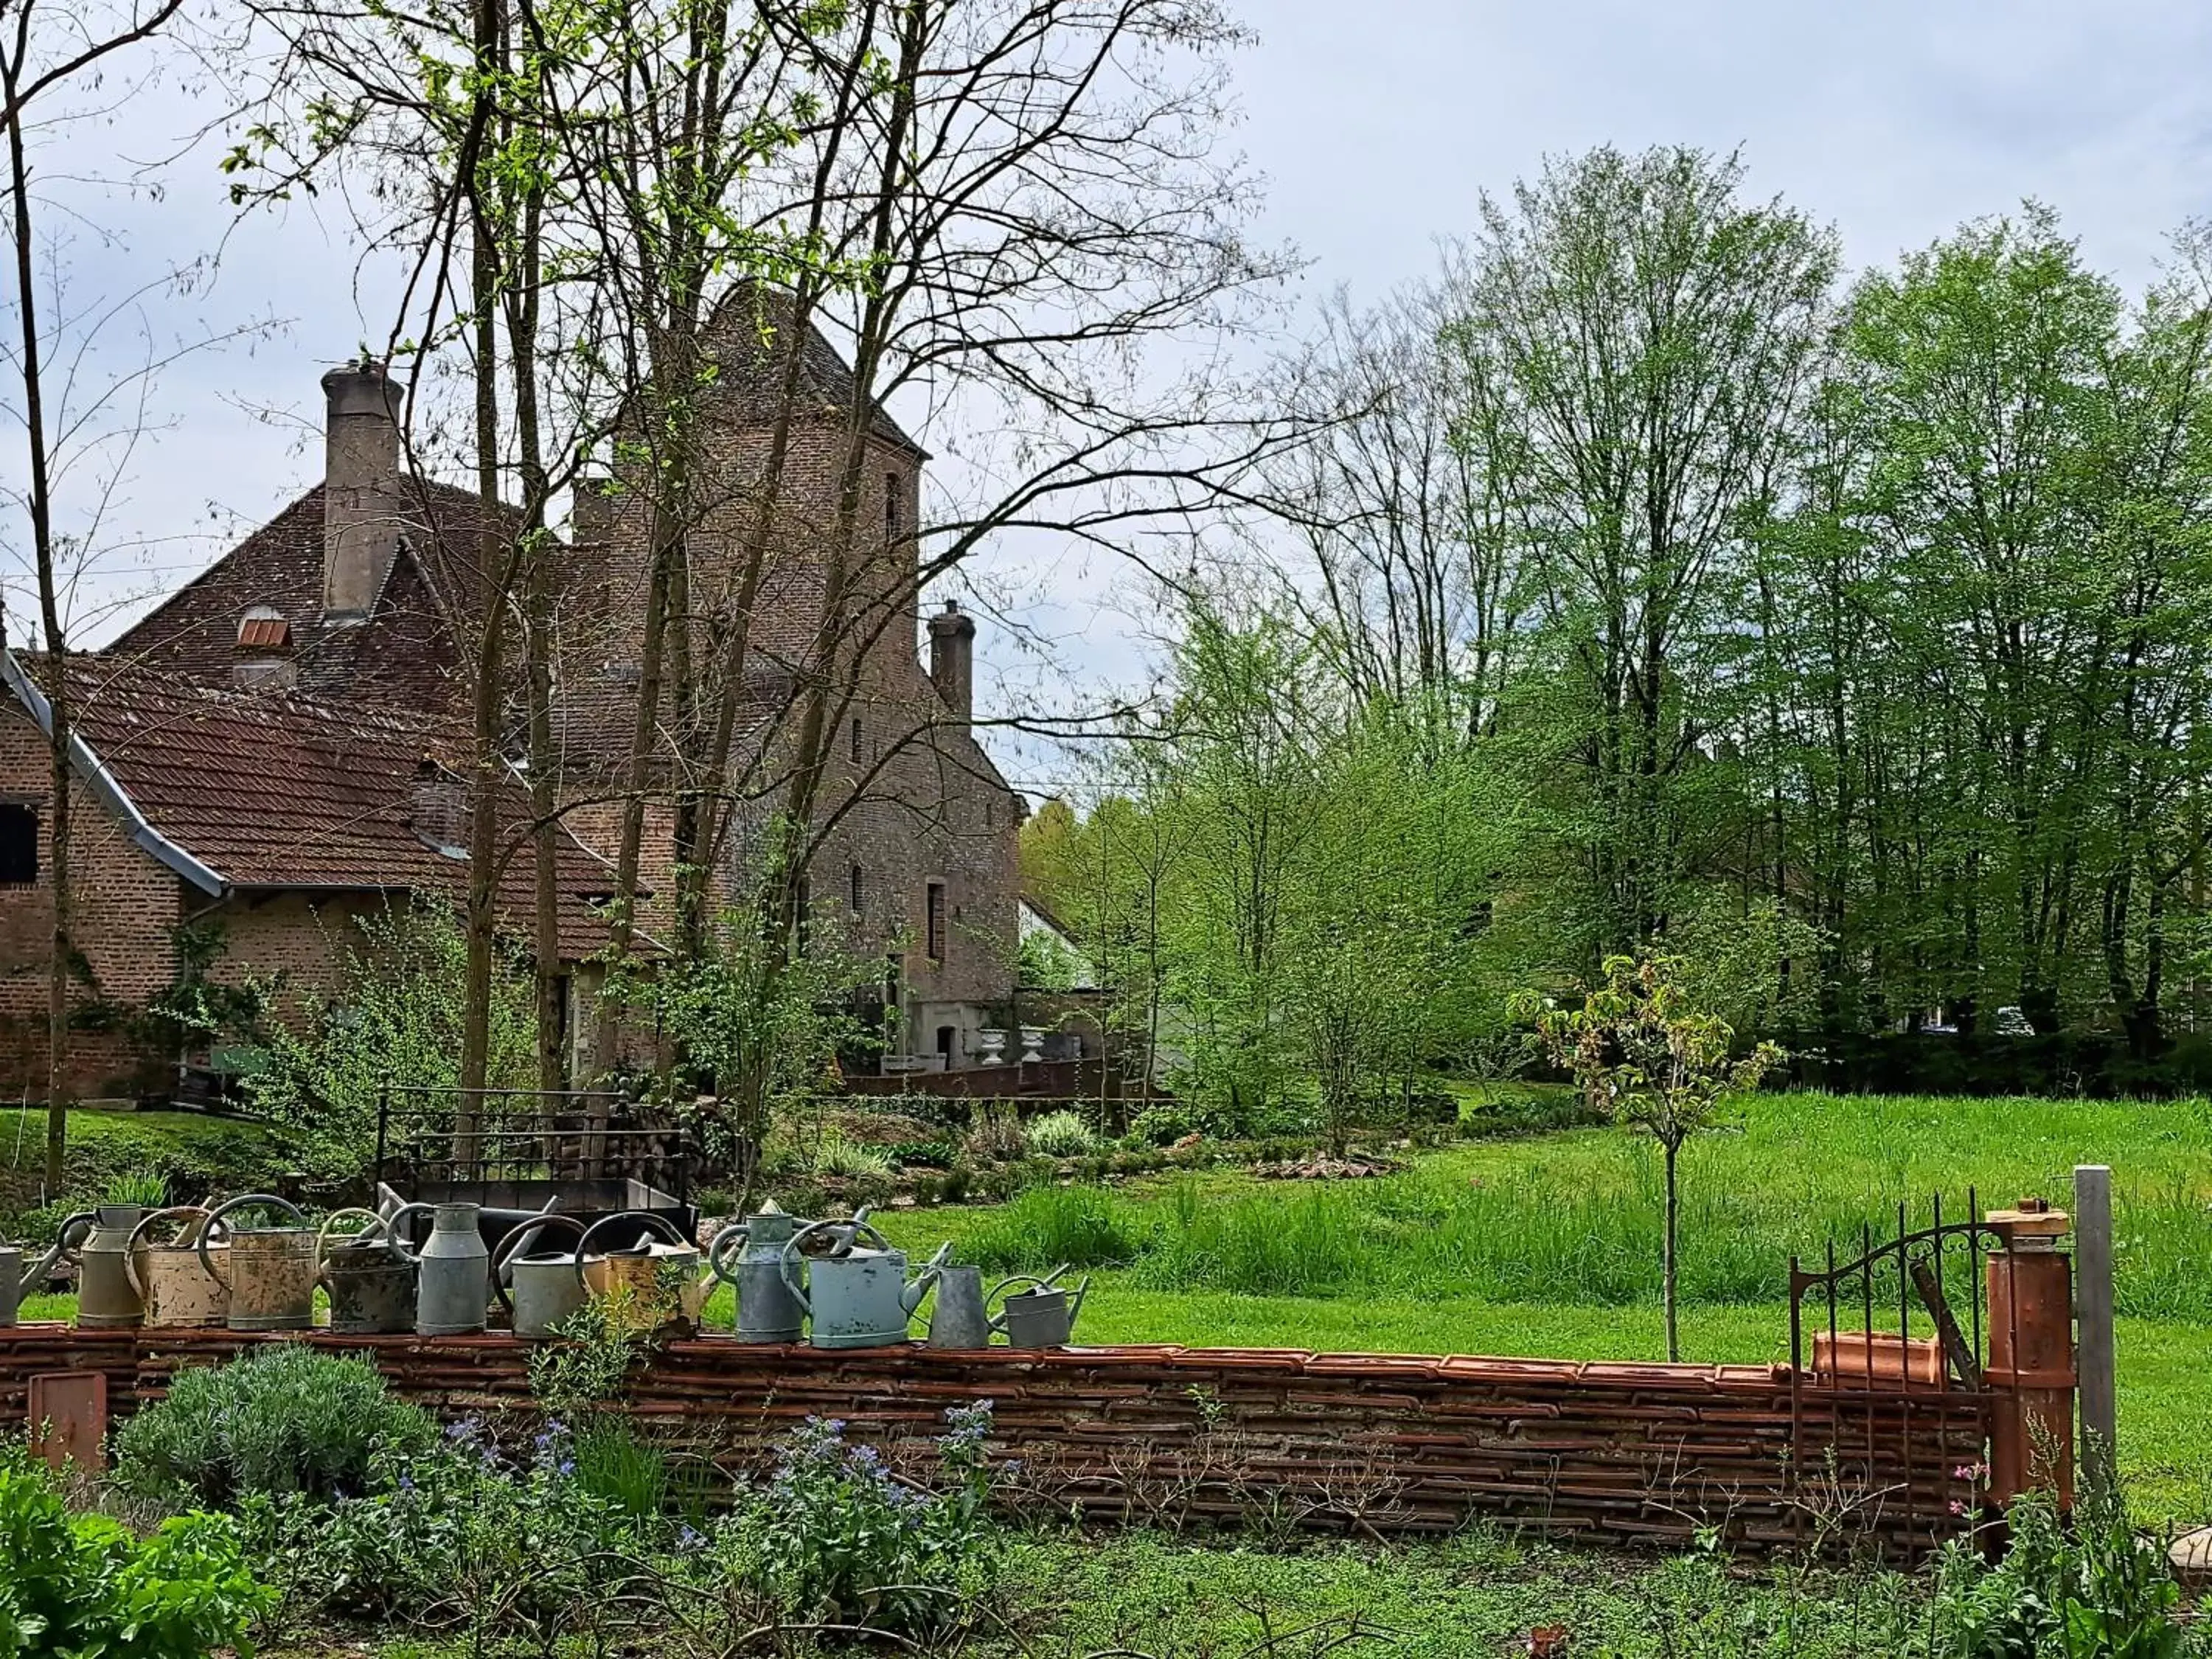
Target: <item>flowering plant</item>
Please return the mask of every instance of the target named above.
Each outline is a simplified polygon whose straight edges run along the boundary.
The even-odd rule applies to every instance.
[[[947,1431],[936,1443],[940,1490],[925,1490],[901,1478],[872,1446],[848,1443],[842,1419],[811,1418],[779,1449],[776,1474],[735,1523],[748,1541],[763,1577],[787,1611],[802,1617],[898,1632],[928,1631],[950,1620],[963,1596],[978,1588],[998,1558],[999,1534],[987,1512],[995,1473],[1012,1472],[1012,1465],[991,1466],[986,1448],[994,1418],[989,1401],[947,1412]]]

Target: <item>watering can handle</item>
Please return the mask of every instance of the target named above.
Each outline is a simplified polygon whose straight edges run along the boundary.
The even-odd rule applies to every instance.
[[[564,1227],[578,1235],[580,1258],[581,1240],[588,1229],[578,1218],[568,1215],[547,1212],[541,1219],[531,1221],[512,1230],[501,1242],[491,1261],[490,1283],[495,1297],[511,1318],[514,1305],[508,1288],[515,1260],[522,1254],[524,1245],[532,1242],[550,1224]]]
[[[800,1282],[797,1268],[803,1257],[799,1246],[810,1236],[827,1230],[841,1230],[846,1234],[842,1249],[848,1250],[854,1237],[863,1231],[874,1239],[878,1248],[890,1249],[886,1239],[865,1219],[865,1208],[849,1222],[812,1221],[797,1231],[784,1244],[780,1266],[782,1279],[804,1315],[812,1317],[811,1297]]]
[[[43,1279],[57,1262],[65,1259],[81,1261],[81,1255],[70,1239],[70,1230],[82,1225],[88,1234],[96,1224],[96,1216],[89,1211],[67,1217],[58,1230],[53,1245],[23,1273],[20,1286],[26,1290],[35,1282]]]
[[[144,1301],[147,1292],[137,1264],[139,1243],[142,1237],[153,1224],[168,1218],[198,1217],[204,1231],[210,1213],[201,1206],[178,1206],[157,1209],[148,1213],[137,1224],[126,1243],[124,1256],[125,1275],[135,1294]]]
[[[712,1277],[719,1280],[727,1280],[729,1276],[726,1261],[732,1242],[748,1242],[750,1237],[749,1224],[741,1220],[729,1223],[718,1231],[709,1243],[706,1255],[708,1267]]]
[[[350,1242],[368,1242],[386,1227],[386,1218],[375,1212],[361,1206],[349,1206],[330,1212],[318,1229],[318,1255],[321,1255],[329,1244],[333,1227],[341,1219],[357,1217],[365,1218],[369,1224],[355,1231]]]
[[[231,1211],[251,1206],[262,1206],[285,1211],[296,1221],[304,1224],[305,1218],[297,1206],[274,1194],[243,1194],[226,1201],[210,1214],[201,1230],[198,1243],[198,1254],[204,1272],[228,1293],[231,1289],[231,1283],[226,1273],[216,1270],[210,1254],[210,1243],[222,1218]]]
[[[988,1329],[1003,1334],[1006,1330],[1006,1315],[1002,1303],[1000,1310],[996,1316],[988,1316],[991,1299],[1000,1297],[1011,1285],[1025,1285],[1044,1288],[1048,1282],[1034,1275],[1018,1274],[1006,1278],[993,1286],[984,1296]]]
[[[918,1313],[921,1303],[932,1286],[940,1280],[952,1251],[951,1241],[946,1240],[921,1267],[910,1284],[902,1289],[901,1299],[910,1317]]]
[[[651,1226],[670,1243],[681,1245],[687,1243],[679,1229],[664,1215],[653,1212],[634,1211],[603,1217],[586,1228],[579,1240],[574,1265],[575,1275],[580,1285],[587,1285],[585,1275],[587,1247],[592,1236],[604,1227],[618,1221],[642,1222]]]
[[[425,1202],[409,1202],[399,1206],[384,1221],[387,1239],[392,1248],[404,1261],[419,1265],[420,1253],[410,1248],[401,1231],[400,1222],[412,1212],[418,1212],[434,1215],[434,1206]]]

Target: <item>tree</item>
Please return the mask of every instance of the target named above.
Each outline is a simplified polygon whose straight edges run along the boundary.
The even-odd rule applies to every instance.
[[[52,292],[41,296],[33,158],[41,128],[46,139],[86,112],[67,105],[69,94],[97,84],[113,58],[155,38],[175,19],[183,0],[140,0],[118,6],[15,0],[12,17],[0,9],[0,119],[5,129],[11,260],[9,292],[18,325],[10,351],[27,444],[22,496],[28,520],[45,661],[49,789],[46,879],[52,896],[48,971],[46,1188],[50,1200],[63,1191],[68,1127],[71,975],[74,970],[71,787],[74,758],[67,596],[72,558],[57,496],[68,470],[59,448],[74,434],[79,452],[95,453],[107,437],[108,405],[118,401],[133,414],[124,447],[143,429],[143,394],[155,363],[122,379],[76,409],[48,396],[46,359],[51,349],[84,347],[84,319]],[[87,492],[88,520],[96,525],[106,490],[93,483]],[[60,319],[42,320],[42,303]]]
[[[1683,959],[1665,955],[1613,956],[1604,963],[1602,982],[1587,990],[1580,1009],[1562,1008],[1548,999],[1524,998],[1522,1004],[1557,1063],[1570,1069],[1594,1110],[1649,1132],[1662,1148],[1664,1170],[1663,1299],[1668,1358],[1679,1362],[1678,1294],[1679,1158],[1690,1137],[1710,1126],[1725,1094],[1753,1088],[1785,1058],[1778,1046],[1763,1041],[1741,1057],[1731,1057],[1734,1031],[1721,1018],[1696,1007],[1683,986]]]

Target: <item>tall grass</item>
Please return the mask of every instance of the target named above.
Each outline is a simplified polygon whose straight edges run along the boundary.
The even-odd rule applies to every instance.
[[[1147,1289],[1319,1297],[1374,1295],[1621,1306],[1657,1300],[1662,1200],[1656,1149],[1621,1131],[1603,1129],[1452,1152],[1385,1180],[1334,1185],[1204,1187],[1189,1180],[1142,1200],[1077,1186],[1030,1191],[969,1237],[970,1259],[1008,1272],[1058,1265],[1131,1266]],[[1865,1101],[1786,1095],[1751,1102],[1734,1132],[1700,1138],[1685,1154],[1682,1296],[1692,1305],[1770,1304],[1787,1297],[1790,1256],[1816,1266],[1832,1241],[1840,1258],[1894,1236],[1902,1201],[1911,1225],[1926,1224],[1930,1193],[1942,1190],[1949,1218],[1963,1218],[1971,1186],[1985,1208],[2037,1190],[2063,1205],[2073,1163],[2106,1160],[2115,1164],[2118,1311],[2145,1317],[2212,1321],[2212,1115],[2203,1104]]]

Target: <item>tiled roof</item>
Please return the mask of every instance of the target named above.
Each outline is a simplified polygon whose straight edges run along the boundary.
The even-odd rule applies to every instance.
[[[154,684],[144,672],[92,659],[73,679],[77,729],[120,788],[153,827],[239,889],[408,891],[462,899],[468,865],[436,849],[452,842],[463,809],[443,765],[460,751],[457,732],[436,722],[366,708],[332,708],[300,699]],[[564,957],[586,956],[604,945],[606,933],[586,900],[612,890],[608,866],[563,834],[559,880]],[[526,843],[502,872],[502,903],[510,928],[527,932],[533,887],[533,857]],[[507,822],[519,830],[529,816],[526,792],[509,784]]]
[[[380,702],[411,708],[448,706],[456,697],[454,654],[445,617],[480,610],[482,578],[476,567],[482,508],[474,494],[438,483],[404,486],[411,495],[400,549],[368,622],[335,628],[324,623],[324,491],[315,485],[109,646],[107,655],[216,689],[228,688],[240,649],[289,644],[299,692],[322,701]],[[272,641],[246,631],[265,622],[280,624],[284,638]]]

